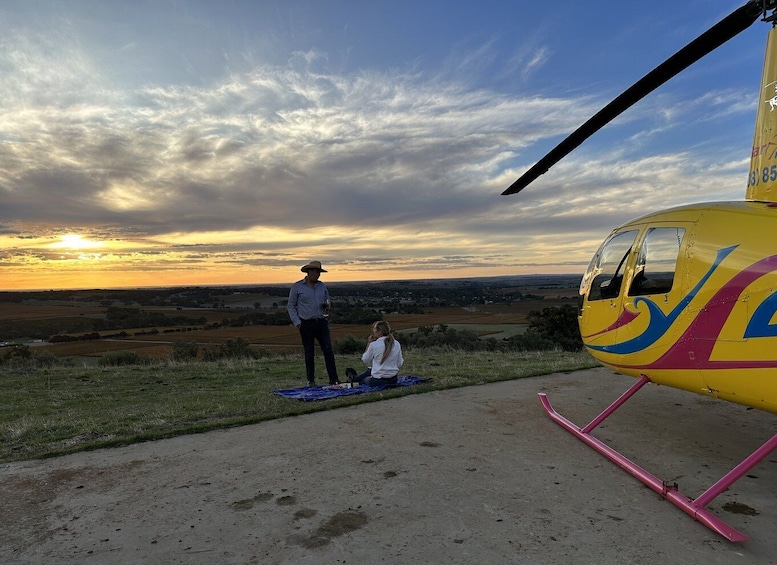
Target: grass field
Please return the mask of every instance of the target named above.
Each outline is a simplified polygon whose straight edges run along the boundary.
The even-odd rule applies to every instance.
[[[88,366],[2,369],[0,380],[0,462],[38,458],[259,422],[270,419],[329,409],[404,395],[573,370],[596,366],[595,361],[585,353],[550,352],[536,353],[499,353],[413,350],[406,352],[403,373],[432,378],[431,382],[409,387],[324,401],[305,403],[270,394],[274,390],[304,385],[304,364],[300,355],[278,356],[256,360],[180,363],[162,362],[153,365],[109,367]],[[340,374],[347,366],[362,367],[357,356],[337,356]],[[317,359],[319,374],[323,371],[323,359]]]

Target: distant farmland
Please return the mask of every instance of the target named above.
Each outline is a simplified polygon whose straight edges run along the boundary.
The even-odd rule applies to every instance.
[[[177,339],[196,341],[202,347],[214,347],[236,338],[244,338],[254,346],[268,348],[274,351],[296,351],[301,349],[299,331],[289,324],[288,326],[262,326],[224,327],[213,329],[164,328],[153,334],[137,335],[119,339],[114,338],[43,345],[40,347],[58,356],[100,356],[110,352],[133,350],[157,358],[169,357],[172,342]],[[456,329],[470,329],[481,335],[488,335],[498,339],[519,333],[525,328],[525,316],[503,312],[486,314],[460,309],[458,313],[449,307],[421,315],[385,315],[384,317],[396,331],[414,330],[419,327],[443,324]],[[330,328],[333,340],[341,340],[348,335],[366,339],[370,332],[370,325],[332,324]],[[142,328],[134,331],[139,333],[152,331],[157,328]]]
[[[275,352],[298,352],[301,348],[298,330],[290,325],[247,325],[235,327],[229,325],[230,321],[251,312],[269,312],[284,313],[285,297],[257,293],[241,292],[208,297],[221,306],[216,308],[148,305],[134,303],[136,307],[148,313],[161,313],[167,316],[201,320],[205,323],[98,331],[100,338],[47,344],[39,340],[34,345],[34,351],[46,351],[60,357],[99,357],[108,353],[134,351],[155,358],[165,358],[170,355],[173,342],[178,339],[194,340],[201,348],[215,348],[229,340],[243,338],[254,347],[265,348]],[[529,289],[535,298],[509,302],[479,303],[466,306],[443,306],[423,307],[423,313],[375,313],[375,320],[382,316],[397,331],[416,331],[418,327],[445,325],[454,329],[470,329],[480,336],[502,339],[525,331],[528,313],[547,307],[573,303],[577,290],[574,281],[564,288],[539,288]],[[107,309],[125,299],[121,293],[111,292],[107,298],[96,291],[84,291],[73,298],[45,300],[37,299],[0,303],[0,342],[4,341],[3,328],[73,327],[77,330],[63,333],[76,338],[95,332],[90,329],[93,321],[105,318]],[[370,330],[369,324],[331,324],[331,331],[333,340],[341,340],[349,335],[365,340]],[[26,341],[21,337],[14,342]]]

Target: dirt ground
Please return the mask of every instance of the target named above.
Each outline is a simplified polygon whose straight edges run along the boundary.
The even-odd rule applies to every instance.
[[[732,544],[694,520],[553,423],[541,409],[536,392],[546,392],[557,411],[583,426],[635,381],[603,368],[412,396],[226,430],[44,460],[0,465],[0,562],[7,564],[125,564],[366,563],[675,564],[768,564],[777,561],[777,453],[769,456],[708,508],[752,539],[746,543]],[[777,431],[777,416],[665,387],[647,386],[598,429],[594,434],[693,499]]]

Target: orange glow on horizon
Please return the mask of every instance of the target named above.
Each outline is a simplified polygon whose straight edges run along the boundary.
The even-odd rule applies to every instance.
[[[193,270],[189,269],[153,270],[100,270],[91,268],[54,271],[47,269],[6,272],[1,285],[3,291],[62,290],[161,287],[251,285],[290,285],[304,276],[298,268],[237,270]],[[536,274],[579,274],[573,270],[551,266],[539,269],[491,268],[407,269],[374,271],[339,269],[335,266],[326,266],[328,272],[322,275],[321,281],[329,283],[344,282],[363,282],[397,280],[442,279],[529,275]]]

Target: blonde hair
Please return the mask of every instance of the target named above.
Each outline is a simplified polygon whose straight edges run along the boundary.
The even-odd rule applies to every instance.
[[[389,323],[381,320],[374,323],[373,328],[379,331],[386,338],[384,342],[384,352],[381,359],[381,363],[385,362],[392,350],[395,342],[395,339],[391,333],[391,329]]]

